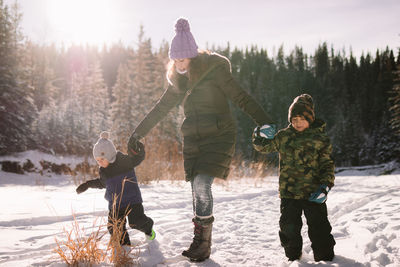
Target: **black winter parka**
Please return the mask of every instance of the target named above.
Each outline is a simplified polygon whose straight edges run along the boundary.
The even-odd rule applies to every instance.
[[[145,136],[172,108],[179,104],[183,105],[185,118],[181,127],[183,138],[183,151],[186,180],[190,180],[198,174],[206,174],[216,177],[226,179],[229,173],[230,164],[235,150],[236,128],[228,100],[230,100],[238,106],[254,120],[256,124],[261,125],[273,122],[261,107],[232,77],[230,63],[228,59],[216,53],[209,53],[203,52],[192,60],[201,61],[199,65],[207,66],[198,76],[198,80],[190,80],[184,75],[173,73],[169,80],[169,85],[160,99],[149,113],[140,123],[134,131],[134,135],[140,138]]]

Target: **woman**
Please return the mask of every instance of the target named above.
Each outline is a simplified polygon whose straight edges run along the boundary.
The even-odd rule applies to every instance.
[[[169,85],[160,99],[155,106],[140,123],[134,131],[128,143],[128,152],[135,153],[137,141],[142,138],[174,107],[179,104],[183,105],[185,118],[182,125],[184,165],[186,180],[191,182],[193,199],[194,222],[194,236],[193,241],[188,250],[183,251],[183,255],[194,261],[203,261],[210,256],[212,224],[214,220],[213,213],[213,199],[211,189],[212,184],[215,177],[226,179],[229,172],[229,167],[235,150],[236,129],[228,101],[228,98],[251,116],[258,125],[271,124],[271,120],[253,98],[248,95],[232,77],[230,63],[228,59],[216,53],[200,52],[190,31],[189,22],[181,17],[176,23],[175,28],[176,34],[171,43],[169,54],[171,61],[167,74]]]

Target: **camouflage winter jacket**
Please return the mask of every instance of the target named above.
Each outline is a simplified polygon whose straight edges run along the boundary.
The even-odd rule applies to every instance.
[[[331,187],[334,185],[334,162],[331,156],[332,146],[325,130],[326,124],[321,120],[317,119],[309,128],[302,132],[296,131],[291,124],[286,128],[281,130],[275,135],[274,139],[266,141],[265,146],[260,146],[254,145],[254,148],[262,153],[279,152],[279,193],[281,198],[302,199],[308,199],[311,193],[315,192],[320,184],[325,184]]]

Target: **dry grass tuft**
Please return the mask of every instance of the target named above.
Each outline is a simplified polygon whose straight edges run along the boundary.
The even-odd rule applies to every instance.
[[[66,236],[66,241],[60,241],[56,238],[56,245],[55,251],[68,266],[79,266],[79,264],[83,264],[87,266],[91,266],[93,264],[97,264],[102,263],[106,259],[107,253],[100,248],[100,241],[106,233],[101,231],[105,224],[100,224],[96,226],[97,222],[97,218],[93,224],[93,228],[98,230],[92,232],[87,236],[85,229],[80,227],[74,214],[74,220],[72,224],[72,227],[69,231],[64,228],[64,232]]]
[[[154,129],[143,141],[145,145],[146,154],[146,158],[136,169],[138,181],[143,184],[147,184],[153,181],[168,180],[174,181],[179,180],[184,180],[183,157],[181,150],[181,145],[172,138],[168,139],[168,138],[161,139],[157,133],[157,129]]]
[[[120,240],[124,238],[123,227],[124,220],[114,217],[110,219],[109,226],[113,227],[113,234],[110,238],[107,249],[110,252],[109,261],[118,267],[121,266],[128,266],[137,265],[140,252],[137,246],[135,252],[135,246],[124,246],[130,249],[127,252],[120,244]]]
[[[118,195],[113,196],[112,215],[109,219],[108,226],[113,228],[113,234],[110,238],[107,250],[111,251],[109,259],[111,263],[118,267],[121,266],[128,266],[137,265],[140,252],[139,247],[131,246],[125,246],[130,248],[127,252],[120,244],[120,240],[124,239],[124,234],[123,228],[126,223],[125,218],[129,215],[130,210],[125,210],[123,217],[118,219],[118,212],[120,208],[120,202],[122,198],[119,198],[119,203],[117,203]],[[121,195],[124,191],[126,181],[127,182],[132,182],[124,178],[122,185]]]
[[[121,203],[116,203],[118,198],[117,194],[114,198],[112,209],[112,216],[107,224],[101,223],[97,226],[97,218],[93,224],[93,229],[98,229],[88,235],[87,235],[84,228],[80,228],[75,216],[75,214],[71,230],[63,229],[66,236],[66,241],[60,241],[56,239],[56,246],[55,251],[68,266],[78,266],[83,264],[85,266],[91,266],[94,264],[99,264],[107,261],[117,267],[138,265],[138,262],[140,251],[137,246],[130,246],[128,251],[123,248],[120,244],[120,240],[124,237],[123,227],[126,222],[125,219],[130,211],[126,209],[124,217],[118,218],[117,214]],[[101,249],[101,240],[107,232],[102,230],[108,226],[113,228],[113,235],[111,236],[107,246],[105,249]],[[130,180],[124,179],[122,186],[122,193],[124,190],[125,182]]]

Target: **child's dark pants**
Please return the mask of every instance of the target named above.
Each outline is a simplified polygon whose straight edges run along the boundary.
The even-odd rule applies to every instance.
[[[323,260],[330,261],[334,258],[334,249],[335,241],[331,233],[332,228],[328,220],[326,203],[320,204],[306,200],[286,199],[281,199],[281,205],[280,207],[281,215],[279,223],[280,225],[280,229],[279,233],[281,244],[284,248],[286,256],[291,260],[295,260],[300,258],[302,251],[302,238],[301,234],[302,222],[302,212],[304,211],[308,227],[308,234],[311,241],[311,246],[313,250],[315,262]]]
[[[128,219],[130,228],[136,229],[143,232],[148,235],[151,235],[153,224],[153,220],[149,217],[147,217],[144,213],[143,205],[140,203],[131,205],[126,208],[120,208],[117,212],[109,211],[108,220],[108,230],[111,235],[113,235],[114,227],[120,227],[121,235],[120,245],[131,245],[129,235],[126,228],[126,216]],[[119,223],[113,223],[117,221]]]

